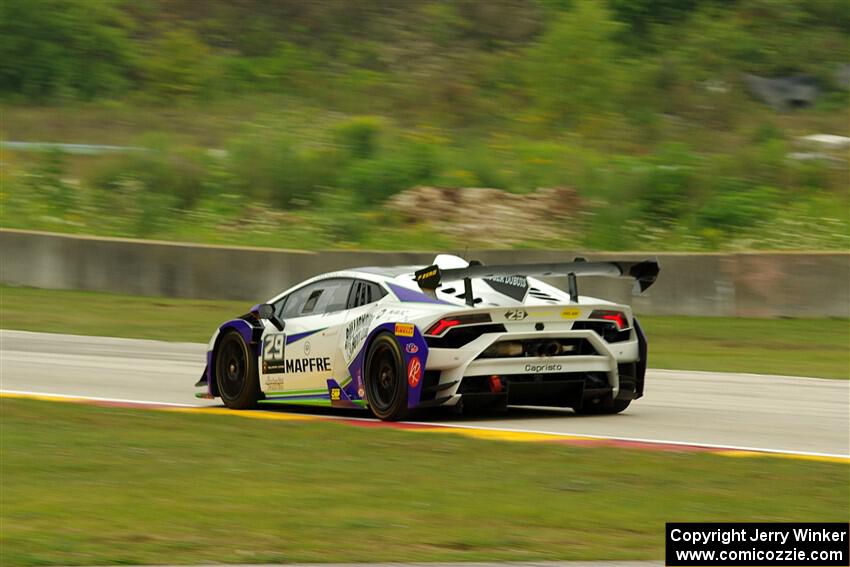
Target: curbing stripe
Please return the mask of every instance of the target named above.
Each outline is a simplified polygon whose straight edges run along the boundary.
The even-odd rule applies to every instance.
[[[86,404],[109,407],[123,407],[202,415],[220,415],[273,421],[332,422],[361,427],[375,427],[399,429],[418,432],[452,434],[474,439],[515,442],[545,442],[590,447],[612,447],[636,450],[646,450],[676,452],[705,452],[724,457],[741,458],[757,458],[772,457],[844,464],[850,465],[850,456],[833,454],[811,453],[676,442],[641,439],[625,439],[587,435],[561,434],[543,432],[424,423],[420,422],[382,422],[377,420],[250,410],[234,411],[226,408],[162,402],[144,401],[42,393],[0,390],[0,399],[27,399],[43,401]]]

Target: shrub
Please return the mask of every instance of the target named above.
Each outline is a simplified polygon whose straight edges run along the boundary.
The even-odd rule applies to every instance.
[[[697,221],[701,227],[732,233],[753,225],[769,215],[773,204],[777,201],[778,191],[772,187],[762,186],[750,186],[742,179],[720,179],[715,182],[714,190],[696,214]]]
[[[612,20],[602,2],[583,1],[575,3],[570,11],[562,14],[549,24],[537,43],[529,49],[526,77],[528,91],[536,100],[539,107],[550,115],[559,124],[574,123],[591,114],[605,112],[617,107],[623,76],[619,65],[622,60],[619,48],[613,39],[623,25]]]
[[[59,150],[53,149],[45,152],[41,155],[35,168],[25,179],[29,190],[46,204],[47,208],[56,216],[64,216],[75,207],[77,200],[72,187],[63,178],[65,171],[65,155]]]
[[[128,24],[115,2],[75,0],[2,0],[0,7],[0,91],[40,99],[69,95],[84,98],[120,92],[126,89],[133,70],[132,46],[127,33]]]
[[[96,169],[90,180],[91,184],[97,188],[111,190],[128,183],[138,185],[141,191],[161,196],[166,195],[174,197],[176,205],[181,208],[191,208],[204,191],[208,157],[200,150],[194,149],[159,147],[120,156]]]
[[[641,202],[644,216],[652,220],[664,223],[674,222],[682,216],[687,209],[690,199],[694,196],[696,181],[693,165],[697,159],[681,144],[672,144],[663,147],[650,161],[650,166],[638,182],[638,198]]]
[[[335,186],[342,161],[339,152],[328,146],[298,147],[288,136],[272,136],[260,133],[239,139],[230,147],[228,162],[234,185],[241,192],[251,197],[269,201],[282,208],[300,207],[317,202],[321,189]]]
[[[355,191],[358,202],[364,205],[371,205],[379,203],[399,192],[419,184],[432,183],[438,171],[436,153],[432,146],[422,143],[416,142],[403,145],[400,149],[388,150],[374,158],[354,161],[345,169],[338,186]]]
[[[320,206],[321,212],[316,220],[316,224],[321,228],[324,236],[335,246],[344,243],[356,243],[362,240],[364,236],[368,231],[367,224],[361,213],[355,212],[357,205],[355,197],[349,190],[329,190],[322,192],[320,199]]]
[[[142,74],[150,92],[163,99],[185,96],[200,96],[212,80],[213,71],[211,66],[212,60],[209,48],[189,29],[177,29],[168,31],[151,43],[147,52],[142,60]]]
[[[363,159],[372,158],[376,153],[380,136],[384,126],[384,122],[381,118],[372,116],[362,116],[343,121],[334,128],[334,137],[338,144],[347,151],[350,156],[357,159]]]

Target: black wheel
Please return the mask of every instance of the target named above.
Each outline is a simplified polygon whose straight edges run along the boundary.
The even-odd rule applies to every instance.
[[[233,409],[246,409],[254,407],[260,395],[259,383],[256,362],[242,336],[237,331],[229,331],[221,339],[216,354],[215,371],[219,394],[227,407]]]
[[[623,411],[629,407],[631,400],[621,400],[610,399],[602,401],[601,399],[598,403],[592,403],[592,400],[588,400],[581,408],[574,408],[576,413],[584,415],[606,415],[617,414]]]
[[[402,419],[407,415],[407,395],[408,385],[401,350],[395,339],[389,333],[382,333],[375,338],[370,346],[367,354],[365,368],[366,395],[370,410],[374,415],[382,420],[391,421]]]

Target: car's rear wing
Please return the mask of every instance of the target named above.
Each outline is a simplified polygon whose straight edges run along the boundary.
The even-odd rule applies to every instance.
[[[470,305],[474,304],[471,288],[471,278],[497,279],[508,285],[511,277],[540,276],[567,276],[569,280],[569,292],[572,301],[576,302],[578,297],[576,277],[597,276],[634,278],[638,291],[643,292],[655,282],[660,271],[660,265],[656,258],[639,261],[618,261],[588,262],[578,257],[574,262],[502,265],[487,266],[472,260],[468,267],[462,268],[441,269],[436,265],[429,266],[415,272],[414,277],[420,288],[424,291],[433,293],[443,281],[464,280],[466,302]]]

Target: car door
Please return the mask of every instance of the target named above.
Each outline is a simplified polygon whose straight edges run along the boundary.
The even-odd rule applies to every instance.
[[[375,312],[373,304],[387,295],[387,291],[376,283],[363,280],[355,280],[351,291],[342,334],[341,362],[347,365],[359,351],[363,342],[367,337]]]
[[[302,392],[306,394],[322,392],[327,393],[327,379],[333,375],[340,329],[345,319],[345,310],[353,280],[346,278],[328,278],[305,285],[275,303],[276,314],[286,323],[284,331],[280,332],[272,326],[267,326],[263,334],[262,347],[260,355],[260,375],[261,389],[269,396],[277,392],[290,394]]]

